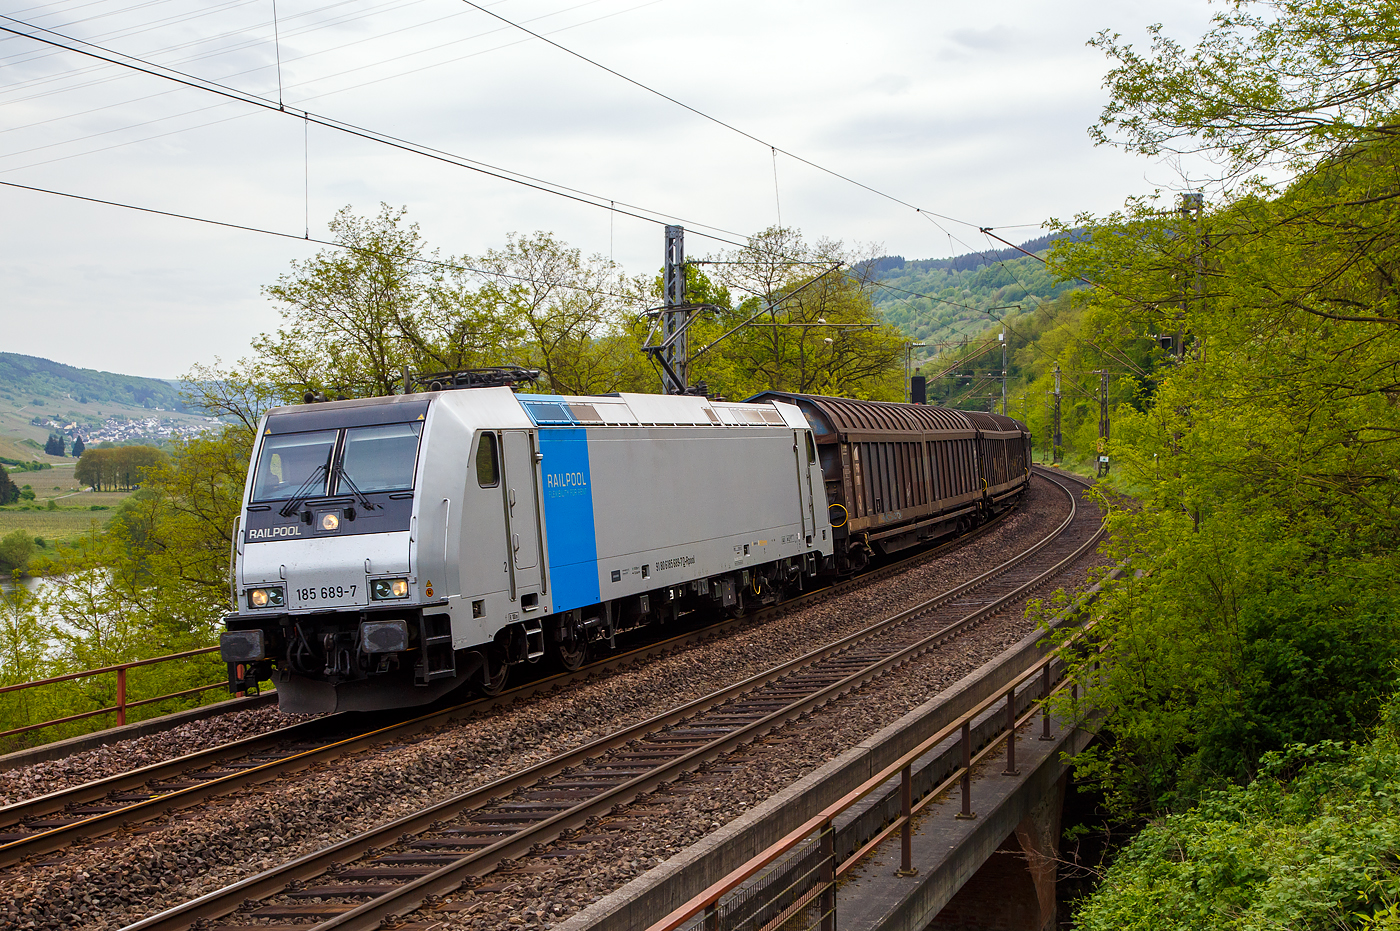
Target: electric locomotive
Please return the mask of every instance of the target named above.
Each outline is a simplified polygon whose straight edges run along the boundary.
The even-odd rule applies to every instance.
[[[502,688],[511,668],[544,662],[577,669],[592,644],[610,644],[623,631],[709,607],[734,612],[802,588],[829,564],[835,547],[815,438],[803,413],[785,399],[739,404],[686,396],[567,397],[518,394],[505,387],[432,392],[274,408],[261,421],[235,538],[230,590],[236,606],[219,643],[235,691],[272,677],[284,712],[368,710],[424,704],[468,682],[487,694]]]

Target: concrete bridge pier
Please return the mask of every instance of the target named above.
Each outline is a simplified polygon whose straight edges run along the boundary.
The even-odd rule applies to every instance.
[[[1062,775],[1052,789],[1035,805],[976,872],[954,895],[927,927],[927,931],[1054,931],[1057,911],[1056,886],[1059,835],[1067,775]]]

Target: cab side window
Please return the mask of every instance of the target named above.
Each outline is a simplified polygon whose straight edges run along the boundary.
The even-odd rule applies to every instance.
[[[481,434],[476,457],[476,472],[479,485],[484,488],[497,486],[499,482],[499,465],[497,439],[496,434],[490,432]]]
[[[818,460],[813,437],[808,431],[805,435],[808,460],[809,464],[813,464]]]

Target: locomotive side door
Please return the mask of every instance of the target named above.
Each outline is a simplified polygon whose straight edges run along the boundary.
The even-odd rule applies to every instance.
[[[813,438],[810,432],[797,429],[794,433],[794,447],[798,476],[799,505],[802,519],[804,539],[807,545],[812,545],[817,527],[812,476],[812,472],[817,460],[816,450]]]
[[[536,569],[539,565],[540,537],[537,479],[538,472],[535,451],[535,439],[533,431],[503,431],[504,479],[503,485],[507,518],[507,533],[516,571]],[[536,586],[540,575],[536,572],[525,573],[518,578],[519,586],[527,588]]]

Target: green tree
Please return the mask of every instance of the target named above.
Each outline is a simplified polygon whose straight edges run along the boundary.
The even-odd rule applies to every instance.
[[[1084,217],[1086,240],[1056,243],[1051,260],[1064,279],[1082,276],[1101,285],[1077,293],[1085,329],[1141,390],[1114,410],[1114,476],[1138,491],[1142,506],[1114,515],[1115,552],[1151,574],[1117,589],[1103,602],[1103,630],[1113,638],[1098,699],[1109,709],[1112,739],[1081,758],[1081,771],[1103,781],[1122,809],[1149,812],[1188,806],[1216,784],[1249,780],[1263,754],[1293,743],[1364,737],[1391,685],[1388,671],[1400,656],[1400,310],[1393,270],[1400,266],[1400,142],[1392,127],[1397,16],[1386,4],[1235,3],[1192,53],[1160,37],[1146,58],[1104,36],[1099,41],[1119,62],[1099,130],[1122,132],[1128,148],[1148,153],[1204,145],[1225,169],[1215,202],[1200,212],[1146,198],[1107,218]],[[1293,172],[1277,189],[1233,183],[1266,164]],[[1164,334],[1181,347],[1175,354],[1161,351]]]
[[[523,339],[518,351],[523,362],[541,368],[551,391],[564,394],[596,395],[622,390],[654,390],[658,383],[647,369],[630,323],[644,306],[646,295],[639,283],[623,277],[613,263],[601,257],[584,258],[580,250],[567,246],[549,233],[538,232],[530,236],[509,235],[505,249],[492,250],[474,262],[486,272],[486,282],[475,298],[496,319],[514,321],[516,331]]]
[[[19,500],[19,489],[10,478],[3,466],[0,466],[0,505],[11,504]]]
[[[890,400],[903,399],[904,339],[879,317],[870,298],[874,288],[868,257],[845,250],[840,243],[822,242],[810,247],[795,229],[771,228],[751,238],[744,248],[714,258],[716,280],[727,301],[738,294],[738,303],[720,307],[715,315],[693,327],[692,355],[699,355],[692,372],[729,396],[742,397],[767,389]]]
[[[17,585],[0,591],[0,685],[12,685],[48,677],[52,670],[49,657],[48,628],[41,620],[36,608],[36,598],[25,586]],[[53,697],[38,690],[28,689],[0,695],[0,731],[62,715],[46,713],[52,708]]]
[[[164,465],[167,460],[165,453],[154,447],[138,445],[87,449],[75,465],[74,477],[81,485],[88,485],[100,491],[106,489],[129,490],[138,486],[148,474]]]
[[[115,544],[116,565],[132,579],[131,586],[142,588],[148,623],[175,639],[193,635],[197,640],[215,630],[228,602],[228,571],[235,524],[239,516],[253,437],[237,425],[176,441],[172,457],[149,474],[140,491],[124,502],[106,534]]]
[[[0,569],[8,570],[17,575],[25,571],[36,550],[34,539],[29,533],[23,530],[14,530],[0,539]]]
[[[1248,785],[1209,794],[1195,809],[1165,817],[1140,832],[1117,856],[1097,890],[1075,916],[1075,927],[1088,931],[1241,931],[1271,928],[1355,930],[1393,928],[1400,922],[1400,878],[1394,868],[1394,849],[1400,838],[1400,815],[1393,800],[1400,785],[1400,748],[1394,734],[1394,708],[1389,708],[1386,724],[1373,739],[1350,746],[1336,741],[1296,746],[1264,758],[1259,775]]]
[[[406,222],[405,212],[382,205],[377,217],[361,219],[346,206],[329,224],[334,239],[342,248],[325,250],[309,260],[298,262],[264,293],[279,303],[284,323],[275,334],[264,334],[253,341],[254,359],[244,364],[251,381],[269,383],[284,402],[300,402],[302,393],[309,390],[356,397],[389,395],[402,388],[402,370],[433,371],[501,363],[503,350],[517,334],[516,321],[493,314],[477,299],[466,264],[441,259],[436,251],[428,252],[417,225]]]
[[[1111,96],[1092,132],[1095,139],[1149,155],[1209,152],[1227,179],[1249,179],[1255,170],[1268,166],[1297,170],[1347,156],[1357,145],[1390,139],[1396,135],[1395,111],[1400,99],[1400,14],[1388,0],[1232,0],[1213,19],[1211,31],[1190,51],[1152,26],[1153,44],[1147,55],[1140,54],[1111,32],[1102,32],[1092,43],[1118,63],[1104,80]]]

